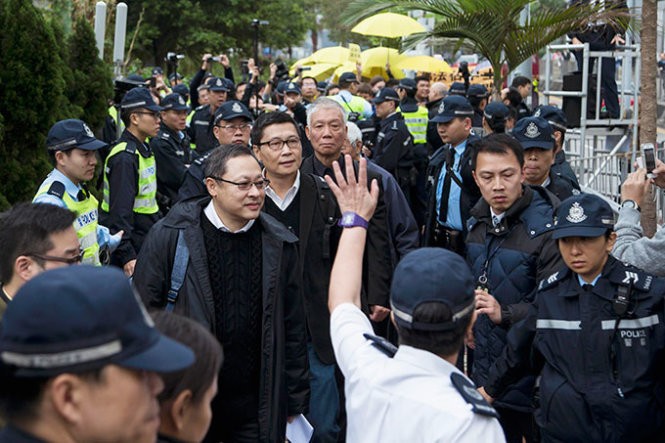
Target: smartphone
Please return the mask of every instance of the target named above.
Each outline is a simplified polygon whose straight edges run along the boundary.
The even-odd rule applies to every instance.
[[[655,154],[655,148],[654,144],[650,143],[646,143],[641,145],[642,157],[643,155],[646,170],[647,174],[651,174],[656,167]]]

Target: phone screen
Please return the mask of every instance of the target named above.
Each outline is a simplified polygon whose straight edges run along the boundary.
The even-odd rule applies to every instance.
[[[642,150],[645,162],[645,166],[648,174],[650,173],[655,169],[656,165],[655,158],[655,150],[653,144],[643,145]]]

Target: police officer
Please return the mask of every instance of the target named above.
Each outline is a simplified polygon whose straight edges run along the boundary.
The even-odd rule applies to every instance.
[[[192,141],[196,146],[196,150],[199,155],[205,154],[208,151],[218,145],[213,133],[213,123],[215,112],[227,99],[228,94],[230,90],[227,82],[223,78],[214,77],[207,80],[209,94],[208,99],[208,104],[197,109],[191,119],[188,133]]]
[[[348,428],[346,438],[349,443],[372,441],[446,442],[463,441],[503,442],[504,438],[496,418],[496,412],[485,403],[470,381],[454,365],[457,355],[474,314],[473,280],[469,268],[460,256],[439,248],[421,248],[406,255],[396,268],[390,292],[390,305],[399,336],[399,349],[375,336],[370,323],[360,308],[363,254],[367,233],[368,221],[372,216],[379,197],[378,188],[374,183],[371,193],[367,189],[365,160],[361,160],[357,181],[354,172],[345,178],[335,164],[336,185],[330,177],[325,177],[336,197],[343,215],[340,225],[344,227],[332,271],[328,303],[331,313],[330,333],[336,358],[345,379]],[[350,155],[345,157],[345,171],[353,171]]]
[[[609,254],[617,237],[613,229],[613,212],[610,206],[597,195],[581,194],[567,199],[556,211],[557,222],[553,233],[566,266],[540,282],[536,299],[527,317],[508,332],[508,347],[492,369],[483,390],[490,396],[499,397],[510,380],[525,373],[540,374],[539,405],[536,416],[543,441],[628,442],[662,441],[665,419],[663,373],[665,342],[665,324],[663,300],[665,281],[617,260]]]
[[[541,186],[556,195],[559,200],[563,200],[580,192],[579,187],[567,178],[551,171],[551,167],[554,161],[554,140],[551,127],[546,120],[539,117],[525,117],[517,122],[511,133],[520,143],[524,150],[525,165],[523,171],[526,183],[533,186]]]
[[[494,133],[505,133],[506,127],[506,121],[510,112],[509,108],[505,104],[495,101],[490,103],[484,108],[482,125],[484,137]]]
[[[450,86],[450,87],[448,91],[448,95],[456,95],[466,97],[467,91],[467,90],[464,83],[462,82],[453,82]]]
[[[394,176],[408,200],[411,195],[412,177],[414,166],[413,139],[404,121],[404,117],[396,110],[399,102],[399,96],[393,88],[382,88],[373,100],[376,108],[376,115],[380,120],[380,128],[372,154],[373,161]]]
[[[218,145],[241,144],[249,147],[250,132],[252,127],[253,120],[252,115],[245,105],[237,101],[227,101],[220,106],[217,110],[213,122],[213,133]],[[181,186],[178,192],[177,201],[196,196],[208,195],[204,182],[205,177],[204,170],[205,161],[213,150],[194,160],[186,172]]]
[[[151,140],[150,146],[154,153],[157,170],[157,181],[158,201],[162,210],[166,212],[177,198],[178,191],[183,181],[185,173],[193,160],[195,154],[190,147],[190,141],[188,135],[184,132],[186,127],[186,119],[190,109],[181,95],[177,93],[171,93],[162,100],[162,107],[160,129],[156,137]]]
[[[467,97],[474,110],[474,114],[472,118],[472,127],[476,135],[481,136],[483,135],[483,127],[482,122],[483,116],[483,112],[488,103],[489,92],[485,86],[481,84],[471,84],[467,92]]]
[[[355,122],[364,119],[368,119],[372,117],[373,112],[371,104],[362,98],[355,95],[358,88],[359,82],[356,76],[353,72],[345,72],[341,74],[338,82],[340,90],[338,94],[331,96],[331,98],[339,103],[343,107],[349,121]]]
[[[568,126],[568,122],[565,114],[559,107],[552,105],[543,105],[535,109],[533,116],[543,118],[548,121],[552,128],[555,145],[554,151],[555,155],[555,161],[551,168],[554,173],[565,177],[574,183],[579,189],[579,184],[577,176],[570,165],[567,161],[564,149],[565,137]]]
[[[156,136],[160,128],[159,113],[162,109],[154,103],[148,90],[144,88],[134,88],[126,93],[121,102],[121,117],[126,127],[117,143],[111,150],[105,161],[103,180],[103,199],[101,206],[100,222],[109,228],[113,234],[124,230],[124,235],[118,247],[111,257],[111,264],[122,267],[128,276],[132,276],[137,254],[145,236],[155,222],[161,217],[156,199],[157,189],[157,180],[154,154],[147,142],[147,138]]]
[[[92,131],[83,121],[75,119],[61,120],[53,125],[47,136],[47,151],[54,168],[40,186],[33,200],[34,203],[47,203],[66,208],[76,213],[74,225],[79,241],[84,252],[83,263],[100,265],[100,248],[114,249],[119,244],[122,231],[111,237],[107,228],[98,224],[98,201],[87,189],[86,183],[93,178],[97,161],[96,151],[107,146],[104,142],[96,139]]]

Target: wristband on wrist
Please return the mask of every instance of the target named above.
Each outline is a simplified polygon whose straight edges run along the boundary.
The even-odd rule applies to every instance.
[[[361,227],[367,229],[368,227],[368,221],[361,217],[361,216],[354,212],[349,211],[345,211],[339,221],[337,225],[344,228]]]

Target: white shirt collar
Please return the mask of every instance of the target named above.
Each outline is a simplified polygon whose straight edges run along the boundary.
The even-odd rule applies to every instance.
[[[498,223],[502,223],[501,222],[505,216],[505,210],[504,212],[500,214],[496,214],[493,210],[494,209],[490,207],[490,210],[493,221],[495,217],[498,219]]]
[[[551,182],[550,176],[548,175],[545,180],[541,185],[541,187],[547,187]]]
[[[224,232],[237,233],[247,232],[253,225],[255,221],[254,219],[251,220],[245,225],[237,231],[232,231],[226,227],[216,212],[212,200],[211,200],[204,210],[204,214],[213,225],[218,229]]]
[[[298,193],[300,186],[300,173],[298,170],[297,173],[296,178],[292,186],[286,193],[283,199],[268,185],[265,192],[267,197],[269,197],[281,211],[285,211],[290,205],[294,200]],[[265,168],[263,174],[265,177]]]

